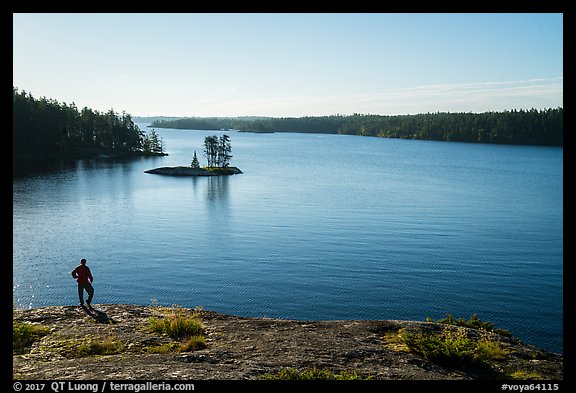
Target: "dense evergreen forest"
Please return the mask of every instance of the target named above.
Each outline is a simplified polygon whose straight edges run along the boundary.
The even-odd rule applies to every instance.
[[[563,108],[540,110],[514,110],[499,112],[469,113],[431,113],[411,115],[370,115],[356,114],[348,116],[339,115],[316,117],[286,118],[198,118],[185,118],[173,120],[161,120],[153,122],[151,126],[159,128],[175,128],[204,130],[231,129],[259,132],[298,132],[347,134],[367,136],[445,141],[563,146]]]
[[[111,110],[103,113],[84,107],[81,111],[73,103],[69,105],[45,98],[35,99],[31,94],[13,87],[13,166],[36,161],[50,159],[65,159],[90,158],[101,154],[117,157],[144,155],[164,155],[162,141],[154,131],[148,134],[139,129],[134,123],[130,115],[126,113],[119,114]]]

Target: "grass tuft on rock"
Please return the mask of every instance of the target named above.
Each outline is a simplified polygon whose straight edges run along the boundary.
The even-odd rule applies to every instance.
[[[195,312],[191,314],[181,309],[180,307],[175,306],[168,310],[169,315],[160,318],[153,316],[149,318],[149,328],[154,332],[162,334],[166,334],[170,337],[179,339],[192,336],[200,336],[204,335],[204,330],[201,323],[199,315]]]
[[[90,339],[83,342],[78,345],[74,353],[75,357],[95,356],[100,355],[110,355],[119,353],[124,350],[124,345],[119,341],[112,337],[107,337],[100,340]]]
[[[165,334],[171,338],[178,340],[183,340],[178,343],[173,342],[155,347],[148,348],[148,352],[165,353],[174,351],[179,352],[186,352],[201,349],[206,347],[205,332],[201,322],[200,316],[201,308],[197,308],[192,312],[183,309],[178,306],[172,306],[174,307],[162,309],[166,315],[163,317],[150,316],[148,326],[150,330],[156,333]]]

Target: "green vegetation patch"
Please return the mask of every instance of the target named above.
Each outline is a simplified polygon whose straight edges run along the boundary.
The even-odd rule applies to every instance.
[[[542,379],[542,366],[529,360],[538,358],[538,353],[521,349],[506,340],[502,340],[503,336],[511,338],[513,342],[520,343],[517,339],[511,335],[509,331],[495,328],[493,323],[481,321],[475,313],[470,319],[455,318],[449,313],[446,318],[434,321],[427,317],[427,322],[443,325],[409,327],[387,332],[382,337],[383,347],[389,350],[401,352],[410,352],[419,356],[432,363],[472,373],[483,378],[537,380]]]
[[[124,349],[124,345],[113,337],[107,337],[100,340],[95,340],[89,339],[79,344],[74,354],[78,357],[90,356],[99,355],[110,355],[122,352]]]
[[[49,329],[47,327],[40,325],[36,325],[28,323],[13,321],[13,353],[19,354],[22,353],[35,342],[41,338],[49,333]]]
[[[513,379],[526,380],[544,380],[547,379],[543,377],[539,374],[535,372],[530,372],[522,370],[518,370],[518,371],[511,372],[510,375]]]
[[[410,348],[407,346],[402,338],[402,334],[404,331],[404,329],[400,329],[393,332],[389,332],[383,335],[382,338],[384,347],[387,349],[398,352],[411,352]]]
[[[298,371],[292,368],[285,368],[275,374],[268,373],[263,375],[262,378],[268,380],[369,380],[373,378],[356,371],[342,371],[337,373],[327,370],[322,370],[315,367],[312,369],[306,369],[302,371]]]
[[[42,350],[55,352],[66,358],[75,358],[93,356],[98,356],[111,355],[123,352],[125,348],[124,344],[113,336],[101,337],[86,336],[86,337],[78,339],[64,339],[43,345]]]
[[[467,320],[460,318],[456,319],[452,314],[446,314],[446,317],[435,321],[428,317],[426,319],[427,322],[434,322],[451,325],[465,327],[492,332],[509,338],[513,338],[511,332],[507,330],[495,328],[493,322],[484,321],[480,320],[477,314],[475,313]]]
[[[148,348],[147,351],[154,353],[164,353],[173,351],[180,352],[192,351],[206,347],[205,332],[201,322],[200,313],[199,308],[192,312],[184,310],[177,306],[172,306],[174,307],[162,309],[166,315],[162,317],[151,316],[148,321],[148,326],[151,331],[156,333],[165,334],[169,337],[181,341],[177,343],[172,342],[158,346]]]
[[[196,350],[206,348],[206,341],[204,336],[200,335],[192,336],[185,339],[181,342],[177,342],[173,341],[163,344],[156,346],[149,347],[144,350],[149,353],[159,353],[182,352],[188,352]]]
[[[169,314],[161,318],[153,316],[149,318],[149,327],[153,332],[165,334],[172,338],[182,338],[192,336],[197,336],[204,335],[204,330],[200,320],[199,313],[196,312],[192,313],[187,312],[176,306],[167,310]]]
[[[506,351],[495,338],[492,332],[480,331],[480,338],[470,338],[465,328],[458,326],[455,327],[447,326],[439,333],[424,332],[412,333],[404,331],[401,334],[401,339],[411,351],[417,353],[427,360],[435,363],[453,366],[457,368],[478,367],[489,367],[491,362],[495,360],[503,360],[506,356]]]
[[[229,167],[210,167],[205,166],[205,167],[201,168],[207,171],[222,174],[234,174],[235,172],[233,168]]]

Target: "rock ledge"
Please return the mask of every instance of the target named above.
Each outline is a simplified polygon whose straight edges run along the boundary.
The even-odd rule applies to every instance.
[[[241,317],[209,311],[200,311],[201,319],[206,332],[206,348],[189,352],[151,353],[148,348],[170,343],[173,339],[150,331],[147,327],[149,317],[166,315],[170,310],[161,307],[118,304],[95,305],[97,312],[90,314],[78,306],[54,306],[14,311],[14,321],[43,325],[51,331],[20,354],[13,354],[13,378],[21,380],[111,380],[259,380],[267,373],[276,373],[286,367],[300,370],[316,368],[334,372],[353,371],[371,376],[374,380],[454,380],[513,379],[512,375],[560,381],[563,377],[563,357],[498,335],[498,340],[507,352],[507,357],[489,369],[456,369],[435,364],[399,347],[398,343],[389,339],[401,329],[412,331],[436,331],[446,326],[438,323],[394,320],[364,320],[312,321]],[[71,356],[71,347],[87,340],[106,340],[121,341],[122,350],[111,355]]]
[[[216,168],[213,169],[195,168],[183,166],[177,166],[175,167],[163,167],[152,169],[145,171],[145,173],[164,175],[173,176],[225,176],[239,174],[243,173],[240,169],[236,167]]]

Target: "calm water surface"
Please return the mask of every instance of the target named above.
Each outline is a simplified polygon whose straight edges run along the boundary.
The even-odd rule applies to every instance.
[[[247,316],[263,316],[296,319],[439,319],[448,313],[467,318],[475,313],[529,343],[562,353],[563,173],[563,148],[508,146],[386,139],[353,136],[281,133],[257,134],[230,132],[233,161],[245,174],[214,178],[182,178],[145,174],[145,170],[161,166],[189,165],[195,149],[203,165],[203,137],[221,132],[157,129],[170,156],[122,161],[106,159],[80,161],[51,172],[13,180],[13,298],[19,308],[78,304],[75,282],[69,273],[84,256],[95,275],[95,303],[151,304],[153,298],[163,305],[176,304]]]

